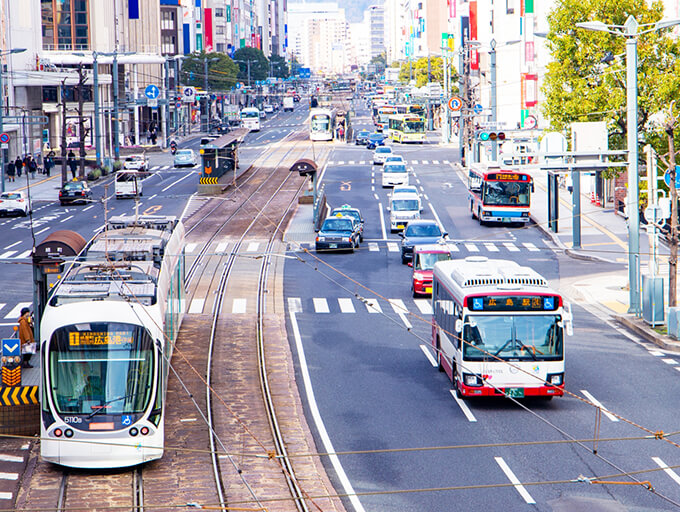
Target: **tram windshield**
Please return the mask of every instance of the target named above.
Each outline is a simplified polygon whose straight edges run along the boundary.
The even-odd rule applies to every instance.
[[[464,320],[463,340],[468,343],[464,343],[464,358],[468,360],[485,360],[494,361],[494,356],[508,360],[560,360],[563,355],[563,329],[561,325],[561,317],[557,315],[470,315]]]
[[[77,324],[56,329],[51,339],[49,350],[50,389],[57,412],[61,414],[123,414],[144,412],[152,395],[154,352],[153,341],[144,327],[121,323],[102,322]]]
[[[312,116],[311,123],[311,127],[312,131],[317,132],[322,131],[320,132],[325,132],[330,130],[330,117],[325,114],[316,114]]]

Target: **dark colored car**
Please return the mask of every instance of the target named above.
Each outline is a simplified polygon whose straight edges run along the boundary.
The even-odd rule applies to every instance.
[[[415,245],[443,243],[448,234],[442,230],[437,222],[433,220],[411,220],[408,224],[404,231],[399,234],[402,238],[401,249],[401,259],[404,264],[411,260],[413,256],[413,249]]]
[[[367,148],[372,150],[379,146],[384,145],[385,137],[382,133],[373,132],[369,134],[367,142]]]
[[[364,224],[364,220],[359,209],[346,204],[341,207],[333,209],[331,212],[330,216],[342,215],[352,217],[359,225],[359,238],[362,243],[365,236],[363,236]]]
[[[78,202],[87,203],[92,196],[92,191],[85,181],[67,181],[62,187],[59,192],[59,200],[61,205],[76,203]]]
[[[360,243],[359,224],[351,217],[340,215],[336,215],[325,220],[321,228],[317,233],[315,247],[317,251],[328,250],[349,250],[353,252],[356,247],[359,247]]]
[[[368,142],[368,138],[370,134],[371,133],[367,130],[361,130],[356,134],[355,139],[355,144],[358,145],[366,145]]]

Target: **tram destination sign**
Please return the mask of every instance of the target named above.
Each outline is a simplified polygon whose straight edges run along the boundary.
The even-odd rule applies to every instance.
[[[506,295],[493,295],[491,296],[481,296],[469,298],[470,309],[474,311],[554,311],[558,309],[559,305],[559,297],[554,295],[516,295],[512,296]]]
[[[93,331],[80,331],[69,333],[69,347],[95,348],[99,347],[106,348],[111,346],[116,347],[127,348],[131,346],[133,342],[133,335],[132,331],[101,332]]]

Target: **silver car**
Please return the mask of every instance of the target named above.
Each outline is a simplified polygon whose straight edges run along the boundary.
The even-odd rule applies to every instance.
[[[197,158],[195,152],[191,149],[181,149],[176,152],[174,159],[174,167],[193,167],[197,165]]]
[[[9,191],[0,194],[0,214],[4,215],[11,214],[18,214],[23,216],[27,216],[30,210],[29,202],[24,192],[20,191]]]

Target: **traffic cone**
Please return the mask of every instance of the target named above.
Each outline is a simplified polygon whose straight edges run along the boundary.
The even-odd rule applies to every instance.
[[[590,200],[591,204],[594,204],[596,200],[596,197],[594,192],[591,192],[591,196]]]

